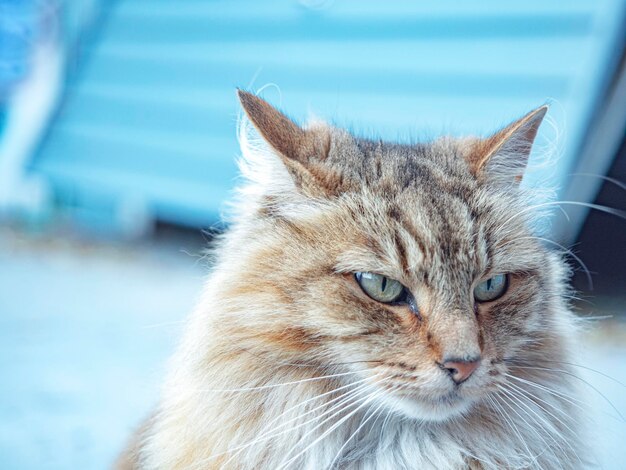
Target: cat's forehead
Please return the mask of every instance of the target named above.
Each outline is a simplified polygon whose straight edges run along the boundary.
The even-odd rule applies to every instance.
[[[387,214],[395,220],[413,220],[419,222],[429,218],[429,224],[440,222],[444,224],[448,220],[471,215],[475,216],[477,196],[481,190],[478,180],[472,175],[464,155],[466,151],[463,141],[450,139],[440,139],[434,142],[409,145],[386,143],[381,140],[354,139],[332,149],[330,158],[337,161],[345,179],[351,181],[346,185],[347,191],[352,190],[363,194],[363,199],[378,207],[383,205]]]
[[[481,182],[472,175],[464,159],[463,142],[443,139],[433,143],[408,146],[384,143],[380,141],[354,140],[353,156],[355,162],[345,169],[350,177],[360,181],[356,193],[357,206],[354,210],[359,231],[367,236],[369,246],[373,246],[372,239],[379,245],[382,256],[401,269],[427,267],[434,276],[436,271],[466,271],[470,268],[481,270],[497,255],[493,249],[496,243],[504,243],[516,234],[508,229],[516,225],[510,218],[519,208],[514,194],[504,194]]]
[[[355,138],[344,133],[338,133],[334,137],[328,157],[330,163],[341,171],[344,177],[352,181],[358,186],[365,186],[387,193],[438,191],[448,189],[453,191],[466,190],[474,184],[475,180],[466,161],[466,157],[471,148],[470,139],[462,139],[441,138],[431,142],[411,144],[388,143],[382,140]]]

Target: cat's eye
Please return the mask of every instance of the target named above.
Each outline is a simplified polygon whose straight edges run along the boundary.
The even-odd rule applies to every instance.
[[[508,276],[505,274],[500,274],[483,281],[474,288],[474,297],[477,302],[488,302],[493,301],[501,297],[508,290]]]
[[[361,288],[369,297],[382,303],[390,303],[399,302],[405,300],[407,296],[407,289],[398,281],[379,274],[368,272],[356,272],[355,278]]]

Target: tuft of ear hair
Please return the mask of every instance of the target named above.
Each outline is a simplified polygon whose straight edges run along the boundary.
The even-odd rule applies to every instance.
[[[473,145],[467,159],[473,173],[478,177],[485,177],[489,179],[506,182],[520,182],[527,166],[529,156],[539,128],[548,109],[546,104],[528,113],[524,116],[510,124],[486,139],[481,139]]]
[[[238,88],[237,94],[243,109],[248,118],[262,137],[281,159],[298,187],[305,192],[314,195],[323,190],[330,175],[325,171],[323,163],[328,155],[330,147],[330,133],[327,126],[317,126],[310,129],[303,129],[282,113],[258,96]]]

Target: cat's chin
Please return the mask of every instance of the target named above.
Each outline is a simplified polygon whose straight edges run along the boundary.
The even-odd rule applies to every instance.
[[[392,408],[398,412],[410,418],[422,421],[443,422],[468,412],[476,401],[456,395],[451,395],[437,400],[424,400],[417,398],[402,396],[391,396],[384,398]]]

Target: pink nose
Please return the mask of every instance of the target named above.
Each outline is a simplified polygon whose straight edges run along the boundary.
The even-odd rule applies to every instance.
[[[464,360],[455,359],[446,361],[441,365],[441,368],[448,372],[454,382],[458,384],[468,379],[480,364],[480,358],[476,359]]]

